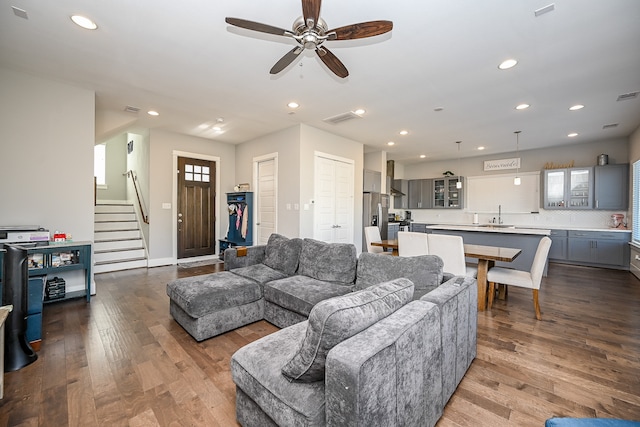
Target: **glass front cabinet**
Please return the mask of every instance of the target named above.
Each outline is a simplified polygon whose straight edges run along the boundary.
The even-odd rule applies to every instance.
[[[551,210],[554,209],[593,209],[594,184],[593,171],[593,167],[585,167],[581,168],[557,169],[544,170],[543,201],[543,208]]]
[[[450,178],[433,179],[433,208],[440,208],[461,209],[463,206],[463,188],[457,188],[458,181],[463,182],[465,178],[461,177],[454,177]]]

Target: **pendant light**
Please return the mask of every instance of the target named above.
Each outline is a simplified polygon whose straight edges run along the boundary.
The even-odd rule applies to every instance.
[[[462,183],[460,179],[460,147],[461,141],[456,141],[456,142],[458,149],[458,170],[459,168],[456,186],[457,189],[461,189],[462,187]]]
[[[521,158],[517,157],[517,168],[516,175],[514,179],[514,185],[520,186],[519,185],[521,184],[521,180],[519,176],[518,177],[520,159]],[[517,143],[516,154],[518,157],[519,153],[519,135],[522,131],[515,131],[516,137],[516,145]]]

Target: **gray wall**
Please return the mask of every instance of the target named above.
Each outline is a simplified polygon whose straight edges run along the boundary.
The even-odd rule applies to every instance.
[[[126,170],[134,172],[137,179],[136,184],[141,201],[139,204],[138,197],[132,179],[126,177],[126,192],[125,199],[134,206],[137,213],[139,222],[145,243],[149,241],[149,224],[145,223],[142,217],[144,215],[150,217],[149,207],[150,187],[150,165],[149,161],[150,157],[149,130],[144,130],[139,133],[128,133],[124,135],[126,142],[133,141],[133,152],[126,154]],[[141,213],[140,203],[143,207]]]
[[[122,200],[126,200],[127,194],[127,179],[124,174],[127,170],[127,144],[126,133],[112,138],[105,142],[106,148],[106,189],[97,189],[97,200],[112,200],[117,201]]]

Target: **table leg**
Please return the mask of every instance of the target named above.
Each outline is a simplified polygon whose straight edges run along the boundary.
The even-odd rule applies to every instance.
[[[478,287],[478,311],[483,311],[486,309],[487,299],[487,274],[489,269],[495,265],[495,261],[483,259],[479,259],[478,262],[477,285]]]

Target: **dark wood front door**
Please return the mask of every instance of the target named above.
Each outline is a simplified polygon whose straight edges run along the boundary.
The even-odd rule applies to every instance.
[[[215,162],[204,160],[178,157],[178,211],[177,218],[178,258],[183,258],[215,254],[215,249]]]

